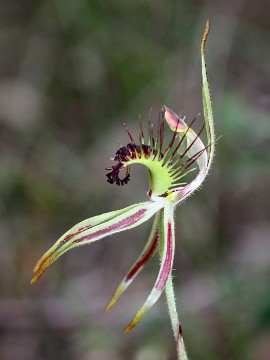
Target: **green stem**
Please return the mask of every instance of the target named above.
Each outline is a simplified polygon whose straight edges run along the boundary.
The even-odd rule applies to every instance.
[[[167,303],[170,317],[173,331],[176,343],[177,355],[177,359],[180,360],[188,360],[188,358],[183,338],[182,333],[182,329],[178,319],[178,316],[176,306],[174,291],[173,287],[172,276],[170,275],[167,281],[165,290],[167,299]]]

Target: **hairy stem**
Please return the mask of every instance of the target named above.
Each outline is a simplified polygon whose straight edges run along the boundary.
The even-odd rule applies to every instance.
[[[172,326],[173,331],[176,343],[177,355],[177,359],[180,360],[188,360],[188,358],[183,338],[182,333],[182,328],[180,323],[179,322],[178,317],[174,292],[172,278],[171,274],[167,281],[165,290],[166,294],[168,308]]]

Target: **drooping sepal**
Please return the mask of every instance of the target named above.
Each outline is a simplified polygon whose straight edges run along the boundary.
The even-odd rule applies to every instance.
[[[64,234],[42,257],[38,262],[34,269],[34,276],[31,281],[31,283],[36,282],[46,269],[62,255],[69,250],[76,247],[91,243],[105,237],[137,226],[151,218],[162,206],[162,204],[153,202],[145,202],[128,207],[120,210],[107,213],[87,219],[76,225]]]
[[[161,263],[159,272],[156,281],[152,290],[146,301],[130,323],[125,329],[123,333],[126,333],[136,326],[137,324],[150,308],[154,305],[161,295],[165,287],[168,278],[171,272],[172,268],[175,248],[174,227],[174,220],[173,216],[174,206],[168,202],[168,203],[164,205],[163,214],[163,224],[161,224],[162,230],[159,231],[164,231],[164,243],[161,247]]]

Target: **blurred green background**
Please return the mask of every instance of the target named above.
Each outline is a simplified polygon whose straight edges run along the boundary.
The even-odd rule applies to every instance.
[[[237,0],[233,1],[175,0],[72,0],[0,0],[0,207],[0,360],[74,360],[175,360],[175,346],[163,296],[135,330],[124,336],[122,330],[145,300],[154,282],[157,271],[157,258],[149,265],[110,313],[106,314],[104,308],[116,286],[135,259],[146,240],[151,223],[85,247],[76,249],[62,257],[35,286],[28,285],[35,262],[64,231],[85,218],[145,200],[148,182],[146,169],[133,167],[130,184],[122,188],[106,183],[105,168],[119,146],[129,142],[122,126],[125,121],[135,133],[139,114],[146,120],[151,107],[154,122],[163,103],[178,113],[183,112],[190,119],[202,111],[199,45],[207,17],[212,21],[206,53],[217,135],[223,135],[217,146],[215,161],[203,189],[177,210],[177,243],[174,274],[179,311],[189,355],[192,360],[216,360],[229,359],[268,360],[270,355],[270,174],[269,170],[270,152],[270,4],[268,0]]]

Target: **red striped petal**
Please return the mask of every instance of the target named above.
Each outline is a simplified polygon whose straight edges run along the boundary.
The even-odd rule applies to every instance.
[[[147,202],[127,207],[127,208],[112,212],[88,219],[77,225],[64,234],[43,256],[39,261],[34,269],[34,276],[30,283],[35,283],[38,279],[49,266],[62,255],[69,250],[75,247],[90,243],[115,233],[130,229],[146,221],[156,213],[162,206],[162,204],[151,202]]]
[[[126,333],[136,326],[137,324],[145,314],[155,303],[161,295],[165,287],[168,277],[171,273],[173,263],[174,251],[175,247],[174,232],[174,220],[173,215],[174,207],[169,203],[164,206],[164,220],[163,224],[164,228],[164,245],[161,246],[161,266],[154,286],[150,294],[144,304],[124,331]]]

